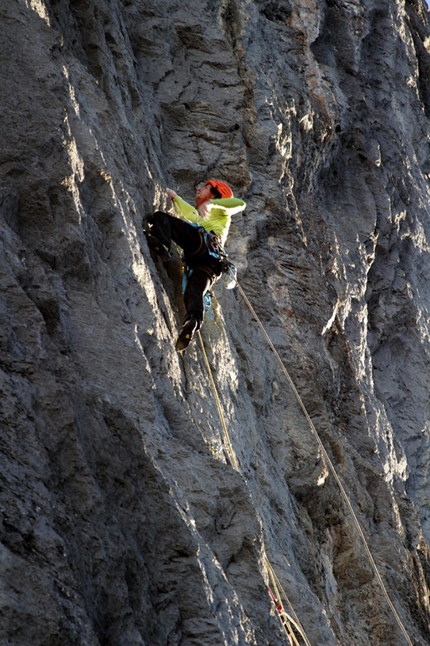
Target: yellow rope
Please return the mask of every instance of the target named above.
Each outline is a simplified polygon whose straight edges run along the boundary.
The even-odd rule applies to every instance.
[[[204,359],[217,407],[224,434],[225,440],[233,467],[240,473],[239,466],[231,443],[223,412],[219,398],[215,382],[212,373],[202,337],[199,330],[198,335]],[[306,646],[311,646],[284,590],[283,593],[291,610],[295,617],[295,622],[284,612],[288,620],[294,624],[299,633],[303,636]],[[275,590],[276,595],[280,600],[280,596],[277,590],[276,576],[266,556],[266,565]],[[290,640],[291,646],[300,646],[290,626],[290,630],[285,629]]]
[[[239,471],[239,467],[230,439],[221,405],[216,387],[210,366],[205,349],[202,337],[200,331],[198,331],[198,335],[202,350],[205,363],[212,388],[214,396],[216,402],[221,423],[223,429],[224,435],[225,440],[232,464],[235,470]]]
[[[295,612],[272,567],[266,555],[264,559],[274,591],[276,597],[282,608],[282,613],[285,617],[287,625],[281,620],[293,646],[301,646],[293,630],[293,626],[300,635],[306,645],[307,646],[311,646],[311,645],[301,624]],[[282,590],[283,595],[287,602],[290,610],[292,612],[293,618],[286,612],[282,603],[282,599],[279,588]]]
[[[312,432],[315,437],[323,455],[337,483],[355,524],[376,577],[387,602],[409,646],[413,646],[412,642],[388,593],[377,566],[369,547],[363,531],[347,494],[332,462],[307,411],[291,377],[259,318],[239,283],[236,284],[249,309],[260,327],[269,345],[278,361],[285,376],[307,420]]]

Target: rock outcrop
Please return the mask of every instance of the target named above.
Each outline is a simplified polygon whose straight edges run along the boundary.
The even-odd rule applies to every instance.
[[[296,612],[307,637],[295,632],[298,642],[321,646],[429,644],[430,439],[430,14],[424,0],[164,0],[9,0],[0,6],[1,98],[0,196],[1,538],[0,644],[7,646],[272,646],[289,643],[269,594],[272,566],[287,614]],[[240,291],[214,287],[213,316],[183,357],[173,349],[183,312],[179,255],[166,265],[149,252],[141,220],[155,209],[170,209],[167,185],[192,201],[195,183],[210,176],[225,179],[247,203],[247,211],[233,219],[226,251],[239,270]],[[393,607],[387,601],[347,502],[352,506]],[[284,370],[269,346],[251,308],[274,344]],[[346,501],[329,465],[345,487]]]

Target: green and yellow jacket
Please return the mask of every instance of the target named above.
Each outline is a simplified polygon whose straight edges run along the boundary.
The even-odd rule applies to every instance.
[[[213,199],[209,200],[209,212],[207,216],[203,218],[199,213],[197,209],[185,201],[177,194],[173,200],[175,210],[178,216],[183,219],[195,222],[200,226],[204,227],[205,230],[213,232],[221,237],[222,245],[226,242],[232,216],[242,211],[246,208],[246,203],[242,200],[238,198],[229,198]]]

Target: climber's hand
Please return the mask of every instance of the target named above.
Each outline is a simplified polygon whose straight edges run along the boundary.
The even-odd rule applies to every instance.
[[[177,195],[174,191],[167,187],[166,192],[169,198],[171,198],[173,200],[176,196]]]

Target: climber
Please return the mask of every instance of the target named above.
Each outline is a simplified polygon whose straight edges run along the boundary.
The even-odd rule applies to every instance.
[[[176,349],[181,352],[187,348],[195,333],[202,326],[204,314],[204,296],[214,282],[220,277],[222,270],[223,249],[230,225],[231,216],[244,210],[246,206],[244,201],[234,196],[230,187],[221,180],[209,179],[197,189],[195,197],[195,208],[170,189],[166,189],[166,193],[172,201],[177,217],[158,211],[147,218],[148,227],[144,230],[149,247],[161,256],[164,261],[171,258],[170,249],[172,240],[183,249],[183,262],[189,270],[187,283],[184,295],[186,314],[176,344]]]

